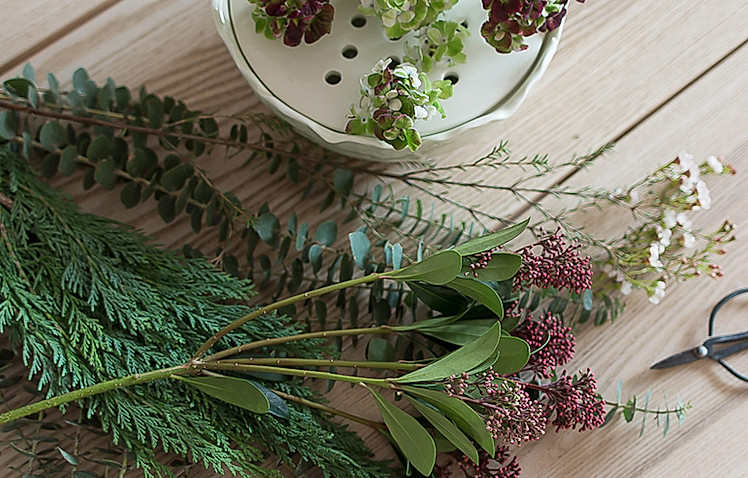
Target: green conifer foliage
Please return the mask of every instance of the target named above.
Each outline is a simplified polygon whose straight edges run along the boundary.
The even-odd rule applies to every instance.
[[[29,375],[48,397],[106,380],[185,363],[207,338],[227,324],[251,311],[243,302],[251,295],[251,283],[222,273],[204,260],[186,259],[152,245],[149,239],[131,227],[79,211],[67,197],[40,181],[24,159],[4,149],[0,151],[0,333],[8,334],[29,368]],[[355,435],[315,411],[292,403],[285,404],[288,410],[261,415],[218,401],[176,380],[163,380],[93,396],[81,403],[91,417],[95,415],[117,443],[135,452],[138,464],[148,475],[169,476],[169,468],[156,460],[154,449],[160,447],[202,463],[207,467],[244,476],[278,476],[278,472],[260,467],[270,451],[289,463],[294,457],[320,467],[326,476],[372,477],[389,475],[382,465],[362,458],[369,452]],[[221,341],[222,347],[297,333],[298,327],[275,315],[251,322]],[[277,347],[274,352],[304,358],[320,358],[321,343],[304,341]],[[265,386],[306,399],[315,399],[315,394],[295,381],[270,382],[254,379]]]

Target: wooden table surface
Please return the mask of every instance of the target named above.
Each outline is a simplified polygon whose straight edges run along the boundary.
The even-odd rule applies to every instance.
[[[720,155],[737,169],[739,175],[712,180],[713,209],[694,216],[698,225],[710,230],[727,217],[738,224],[738,240],[723,259],[724,277],[718,280],[703,278],[670,286],[662,304],[653,307],[642,293],[632,295],[622,316],[614,324],[580,329],[575,366],[594,369],[603,395],[614,400],[618,381],[622,381],[625,396],[653,391],[652,403],[674,403],[677,395],[693,404],[683,427],[673,427],[665,439],[652,423],[640,439],[638,426],[618,421],[598,431],[554,433],[517,450],[526,477],[748,477],[748,388],[710,361],[665,371],[649,371],[651,363],[704,340],[709,309],[719,297],[748,283],[748,251],[741,226],[748,222],[748,50],[744,0],[592,1],[572,5],[560,47],[547,72],[513,118],[471,134],[458,149],[438,161],[478,157],[504,138],[516,154],[546,153],[557,161],[615,141],[615,152],[589,170],[568,178],[548,176],[545,184],[612,186],[629,184],[686,150],[702,160],[709,154]],[[63,80],[83,66],[98,83],[110,76],[133,87],[143,84],[156,94],[179,97],[193,108],[225,114],[265,110],[234,66],[212,23],[210,2],[194,0],[50,0],[12,3],[0,19],[4,40],[0,56],[0,72],[4,79],[19,72],[28,60],[39,74],[54,72]],[[85,209],[131,223],[156,236],[166,246],[180,246],[188,241],[198,245],[210,239],[195,238],[184,220],[165,227],[150,206],[126,210],[108,199],[108,193],[96,189],[82,193],[77,183],[58,178],[52,181],[75,196]],[[260,196],[280,208],[317,211],[298,200],[298,193],[271,190],[272,186],[249,179],[236,162],[217,160],[205,165],[220,189],[231,190],[248,203]],[[466,191],[460,198],[467,202],[481,202],[498,214],[521,212],[514,201]],[[624,216],[589,219],[589,229],[605,231],[628,219]],[[0,467],[17,459],[13,452],[1,450]],[[730,311],[748,318],[745,299]],[[386,456],[386,446],[375,440],[371,444],[381,456]],[[211,476],[205,472],[194,472],[189,476]]]

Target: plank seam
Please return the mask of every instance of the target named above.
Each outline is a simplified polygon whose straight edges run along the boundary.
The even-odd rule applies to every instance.
[[[9,74],[9,71],[64,37],[85,25],[117,4],[121,0],[110,0],[74,19],[53,32],[36,44],[18,54],[0,66],[0,74],[5,75]]]
[[[660,111],[691,87],[727,61],[741,49],[748,45],[748,38],[741,43],[729,51],[711,65],[699,73],[684,85],[668,97],[648,111],[617,135],[608,142],[613,144],[618,143],[641,125]],[[560,186],[582,170],[583,169],[576,169],[563,176],[549,187],[552,188]],[[512,215],[511,220],[516,221],[525,216],[532,207],[531,205],[525,205],[517,212]],[[534,203],[539,203],[549,195],[549,193],[539,193],[533,200]]]

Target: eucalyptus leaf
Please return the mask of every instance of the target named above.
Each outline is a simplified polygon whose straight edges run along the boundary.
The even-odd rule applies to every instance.
[[[459,399],[448,395],[440,391],[410,386],[403,386],[402,389],[407,394],[424,400],[438,409],[455,422],[460,428],[486,451],[493,457],[496,449],[491,433],[486,428],[486,424],[477,412],[468,405]]]
[[[485,283],[472,279],[458,277],[446,284],[462,294],[475,300],[489,309],[498,316],[499,319],[503,318],[503,304],[496,291]]]
[[[497,322],[483,335],[478,339],[456,350],[421,369],[409,373],[394,380],[398,383],[408,383],[430,381],[438,381],[471,369],[479,365],[492,356],[497,349],[500,339],[500,324]]]
[[[77,457],[69,453],[60,447],[56,447],[56,448],[65,460],[69,463],[73,465],[78,465],[79,461]]]
[[[206,394],[225,402],[248,410],[257,413],[267,413],[270,409],[270,402],[263,392],[252,382],[238,378],[223,376],[189,377],[174,376],[174,378],[184,382]]]
[[[422,403],[410,397],[407,397],[409,402],[413,405],[416,410],[433,425],[435,429],[454,445],[476,464],[478,464],[479,460],[478,452],[469,439],[456,425],[443,415],[429,406]]]
[[[117,177],[116,173],[118,169],[116,163],[113,159],[106,159],[96,164],[96,171],[94,175],[95,180],[103,187],[108,190],[114,189],[117,181]]]
[[[318,227],[315,232],[314,236],[315,240],[324,245],[328,247],[332,246],[337,238],[338,229],[336,221],[331,220],[322,223]]]
[[[374,337],[368,342],[366,353],[366,357],[368,361],[377,362],[391,362],[395,360],[395,349],[389,341],[380,337]]]
[[[16,138],[15,127],[14,122],[11,115],[8,111],[0,111],[0,137],[6,140],[10,140]]]
[[[466,242],[452,249],[463,256],[468,256],[491,250],[513,239],[521,234],[525,229],[529,223],[529,218],[522,222],[488,235],[481,236]]]
[[[262,241],[269,245],[273,245],[280,231],[280,223],[277,217],[271,213],[264,213],[257,218],[254,223],[255,229]]]
[[[414,468],[426,476],[430,475],[434,467],[436,456],[436,447],[433,439],[427,430],[414,418],[407,413],[383,398],[379,393],[369,388],[376,401],[381,415],[394,441],[407,460],[411,462]]]
[[[426,258],[421,261],[401,269],[389,273],[387,277],[400,281],[422,281],[429,284],[440,285],[446,284],[453,280],[459,273],[461,268],[462,262],[461,256],[453,250],[448,250],[437,253]]]
[[[140,202],[141,196],[141,184],[134,182],[129,182],[125,184],[120,192],[120,197],[121,201],[126,208],[131,208],[135,206]]]
[[[44,148],[50,151],[54,151],[59,146],[63,145],[67,140],[67,134],[65,129],[58,121],[50,121],[44,124],[40,132],[40,142]]]
[[[356,231],[349,234],[349,240],[350,242],[354,260],[356,264],[360,269],[364,269],[370,250],[371,244],[366,234],[360,231]]]
[[[463,266],[461,273],[467,277],[472,277],[478,280],[483,281],[501,282],[514,277],[521,265],[521,256],[517,254],[504,252],[497,252],[492,254],[491,260],[488,263],[485,268],[480,268],[472,269],[468,266]]]

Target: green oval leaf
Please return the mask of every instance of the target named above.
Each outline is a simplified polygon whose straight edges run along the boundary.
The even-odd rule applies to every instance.
[[[360,231],[356,231],[349,234],[349,240],[350,242],[354,260],[356,264],[360,269],[364,269],[366,261],[368,257],[371,245],[369,240],[365,233]]]
[[[377,362],[391,362],[395,360],[395,349],[389,341],[380,337],[374,337],[369,342],[367,346],[366,355],[368,361]]]
[[[490,281],[501,282],[512,278],[518,271],[522,263],[520,255],[512,253],[500,252],[492,254],[492,258],[488,263],[485,268],[472,270],[469,266],[462,266],[461,274],[467,277],[471,277],[481,281]]]
[[[15,78],[7,80],[3,83],[4,88],[12,95],[26,98],[29,94],[29,91],[34,88],[34,84],[26,78]]]
[[[184,382],[206,394],[225,402],[248,410],[257,413],[267,413],[270,408],[270,404],[267,398],[259,388],[251,382],[246,380],[231,377],[221,376],[197,377],[187,377],[175,376],[173,377]]]
[[[529,223],[529,218],[524,221],[502,230],[470,240],[452,249],[464,256],[476,254],[493,249],[513,239],[523,232]]]
[[[315,232],[314,236],[315,240],[324,245],[328,247],[332,246],[337,238],[338,230],[337,224],[335,220],[331,220],[323,223],[319,225]]]
[[[71,454],[65,451],[65,450],[58,446],[56,448],[65,460],[69,463],[73,465],[77,465],[80,463],[79,462],[78,458]]]
[[[465,434],[453,423],[443,415],[429,406],[422,403],[406,395],[408,400],[420,414],[430,422],[437,431],[475,463],[478,464],[479,460],[478,452]]]
[[[8,140],[14,139],[16,136],[15,128],[16,128],[12,117],[7,110],[0,112],[0,138]]]
[[[429,381],[438,381],[474,368],[493,356],[499,344],[500,336],[500,325],[497,321],[487,332],[478,339],[456,350],[425,367],[393,380],[398,383],[407,383]]]
[[[431,336],[446,342],[458,345],[465,345],[476,340],[488,331],[496,321],[495,319],[470,319],[466,320],[460,320],[456,322],[436,325],[419,329],[420,333]],[[504,338],[500,339],[503,343]]]
[[[161,178],[161,185],[168,191],[175,191],[181,189],[184,185],[187,178],[187,169],[181,166],[176,166],[166,171]]]
[[[389,278],[399,281],[420,281],[435,285],[441,285],[449,283],[459,274],[462,264],[461,256],[453,250],[447,250],[432,255],[419,262],[387,274]]]
[[[408,394],[422,399],[437,408],[456,423],[460,428],[486,451],[494,457],[495,449],[494,441],[490,433],[486,428],[486,424],[477,412],[458,398],[449,396],[445,393],[439,391],[409,386],[403,386],[402,389]]]
[[[67,140],[67,134],[65,129],[58,121],[50,121],[43,125],[40,134],[40,142],[44,148],[50,151],[56,150],[58,146],[65,144]]]
[[[165,223],[169,223],[174,220],[176,215],[175,208],[175,198],[172,196],[164,195],[158,200],[157,211],[160,216]]]
[[[62,152],[59,165],[59,171],[63,174],[67,176],[71,175],[75,170],[77,166],[77,161],[79,156],[75,146],[68,145]]]
[[[530,353],[529,346],[526,341],[516,337],[510,336],[503,336],[500,341],[498,348],[499,356],[498,361],[492,365],[495,372],[502,375],[514,373],[523,368],[529,359]]]
[[[392,330],[399,331],[404,331],[417,330],[425,328],[435,328],[444,325],[450,324],[458,320],[463,315],[456,315],[452,316],[443,316],[435,318],[422,320],[417,321],[411,324],[400,326],[391,326]]]
[[[381,415],[394,441],[403,454],[422,475],[429,476],[432,472],[436,456],[436,449],[434,441],[426,429],[419,424],[417,420],[401,409],[386,400],[377,392],[369,388],[376,401]]]
[[[496,291],[489,286],[479,281],[472,279],[458,277],[451,281],[447,285],[460,293],[477,301],[486,307],[497,315],[499,319],[503,318],[503,304]]]
[[[303,222],[299,227],[296,237],[296,241],[295,246],[297,251],[301,251],[303,248],[308,235],[309,226],[307,222]]]
[[[120,193],[120,198],[123,205],[127,208],[131,208],[135,206],[140,202],[141,198],[141,184],[133,182],[129,182],[125,184]]]
[[[277,217],[271,213],[264,213],[256,219],[254,225],[256,231],[261,239],[267,244],[272,246],[275,242],[277,236],[280,231],[280,223]]]
[[[258,388],[265,396],[268,399],[269,405],[268,413],[279,418],[283,418],[285,419],[289,418],[290,414],[286,401],[271,390],[265,387],[261,384],[250,380],[250,383]]]
[[[101,186],[108,190],[114,189],[117,179],[116,171],[118,170],[116,163],[113,159],[105,159],[97,164],[94,178]]]
[[[110,138],[103,135],[98,135],[93,141],[88,148],[86,156],[93,162],[98,162],[112,154],[112,142]]]
[[[457,314],[468,306],[468,302],[462,295],[447,287],[413,282],[406,283],[419,300],[420,300],[431,309],[446,314]]]

